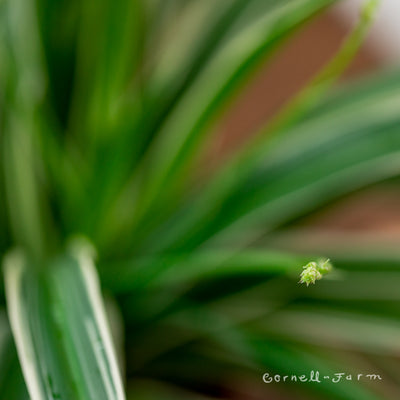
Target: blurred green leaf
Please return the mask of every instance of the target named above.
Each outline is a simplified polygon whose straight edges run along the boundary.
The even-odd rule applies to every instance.
[[[361,89],[363,96],[359,95],[356,89],[343,92],[332,101],[328,100],[329,107],[322,103],[320,112],[318,107],[281,137],[268,157],[258,158],[257,166],[250,168],[240,163],[227,169],[203,191],[188,199],[185,208],[179,211],[149,237],[152,246],[146,243],[147,251],[159,251],[165,248],[193,248],[224,229],[224,240],[239,233],[245,245],[261,234],[308,212],[340,196],[399,173],[398,156],[399,147],[398,118],[399,88],[392,74],[385,79],[379,79],[380,84],[371,83],[368,91],[365,84]],[[345,100],[343,105],[339,99]]]
[[[13,234],[19,244],[26,246],[33,255],[38,256],[44,253],[43,229],[45,225],[43,218],[43,212],[44,206],[37,183],[37,167],[34,152],[35,121],[37,108],[43,96],[45,84],[45,77],[41,57],[41,50],[37,33],[37,23],[32,2],[25,4],[18,1],[2,3],[2,13],[4,25],[2,29],[3,39],[6,38],[5,43],[0,46],[6,61],[2,71],[3,89],[1,94],[2,100],[2,126],[1,147],[2,155],[0,159],[3,164],[5,192]],[[25,37],[30,37],[29,43]]]
[[[295,255],[260,249],[248,249],[243,251],[227,250],[219,250],[199,251],[186,254],[159,256],[144,258],[140,258],[124,261],[110,265],[103,265],[101,269],[104,281],[116,292],[131,291],[135,289],[143,290],[158,287],[190,286],[205,280],[253,275],[258,276],[269,276],[277,274],[281,275],[286,274],[298,277],[303,265],[311,260],[305,256],[299,257]]]
[[[282,338],[287,336],[313,344],[322,344],[337,347],[343,347],[349,349],[359,349],[365,352],[375,352],[381,354],[391,354],[398,351],[394,338],[399,336],[400,325],[396,319],[369,315],[361,312],[339,312],[321,307],[317,310],[288,310],[280,313],[280,315],[270,318],[266,331],[270,331]],[[309,330],[310,325],[314,327],[312,331]],[[363,332],[362,336],[359,332]]]
[[[157,400],[161,399],[166,400],[213,400],[214,398],[198,395],[164,383],[155,381],[138,381],[136,380],[132,382],[132,387],[129,391],[128,387],[128,400],[134,400],[138,399],[143,400]]]
[[[307,0],[295,0],[277,4],[260,18],[232,38],[211,60],[176,107],[170,114],[136,174],[128,184],[113,209],[112,219],[116,218],[125,204],[135,204],[135,213],[123,216],[122,225],[139,228],[142,218],[150,211],[155,200],[159,201],[169,193],[174,193],[174,189],[182,184],[183,175],[190,171],[189,166],[196,150],[200,149],[205,135],[223,108],[231,100],[232,96],[260,63],[273,53],[276,49],[299,25],[318,11],[333,2],[329,0],[318,2]],[[167,203],[163,202],[163,207],[167,207]]]
[[[0,397],[5,399],[28,400],[29,398],[24,381],[18,359],[13,339],[5,313],[2,309],[0,312],[0,357],[1,361],[0,366]]]

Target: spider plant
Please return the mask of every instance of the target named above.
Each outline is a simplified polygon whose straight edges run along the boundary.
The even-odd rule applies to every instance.
[[[332,85],[354,56],[368,29],[377,1],[366,1],[360,20],[333,59],[264,128],[213,168],[205,168],[204,162],[216,124],[257,70],[271,62],[289,39],[313,17],[337,1],[331,0],[105,0],[98,2],[70,0],[4,0],[0,2],[1,34],[0,105],[1,114],[0,177],[0,253],[3,258],[0,315],[0,391],[2,399],[198,399],[275,397],[271,389],[286,393],[290,398],[375,399],[397,398],[400,376],[395,369],[400,330],[398,254],[373,243],[349,252],[343,240],[332,240],[307,252],[301,250],[303,234],[294,229],[300,217],[310,216],[335,201],[364,188],[389,182],[395,186],[400,167],[400,72],[392,71],[342,87]],[[384,375],[384,383],[344,379],[340,382],[277,383],[274,388],[263,383],[262,374],[301,375],[315,369],[329,375],[339,372]],[[298,284],[303,268],[302,280],[310,284],[328,264],[317,261],[321,257],[331,258],[335,269],[311,287]]]

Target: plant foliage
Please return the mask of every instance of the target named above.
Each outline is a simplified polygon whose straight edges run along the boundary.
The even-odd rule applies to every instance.
[[[187,399],[246,398],[245,386],[268,391],[262,380],[263,372],[300,375],[316,368],[329,375],[347,368],[349,373],[374,366],[365,373],[388,373],[393,384],[399,384],[400,375],[387,372],[398,349],[398,288],[400,280],[396,255],[382,255],[378,247],[346,256],[339,243],[330,254],[317,247],[314,254],[293,251],[285,240],[275,247],[284,230],[290,231],[294,222],[351,193],[398,176],[400,169],[400,75],[398,70],[329,90],[354,56],[368,30],[377,2],[367,1],[359,22],[331,62],[269,123],[234,153],[210,170],[202,165],[215,125],[257,70],[269,63],[297,30],[336,0],[105,0],[100,2],[69,0],[4,0],[0,2],[0,109],[1,113],[0,160],[0,253],[4,261],[0,317],[0,397],[6,399]],[[340,384],[308,382],[304,385],[286,384],[281,390],[322,398],[368,400],[385,398],[391,385],[343,380]],[[309,288],[297,284],[303,265],[314,269],[319,256],[330,256],[335,270]],[[320,271],[307,270],[306,284],[321,278]],[[103,300],[100,285],[108,300]]]

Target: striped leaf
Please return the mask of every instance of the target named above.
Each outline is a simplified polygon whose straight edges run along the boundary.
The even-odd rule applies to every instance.
[[[96,273],[91,259],[85,251],[74,251],[55,260],[47,268],[37,269],[19,252],[11,253],[5,260],[6,295],[9,317],[24,377],[32,400],[55,399],[90,399],[119,400],[125,398],[103,306]]]

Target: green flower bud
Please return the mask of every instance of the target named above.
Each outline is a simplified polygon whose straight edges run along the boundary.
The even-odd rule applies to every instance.
[[[303,270],[300,275],[300,279],[299,283],[306,283],[307,287],[310,284],[315,284],[316,281],[322,279],[323,275],[331,271],[332,267],[329,259],[325,260],[320,260],[317,262],[311,261],[307,265],[303,266]]]

